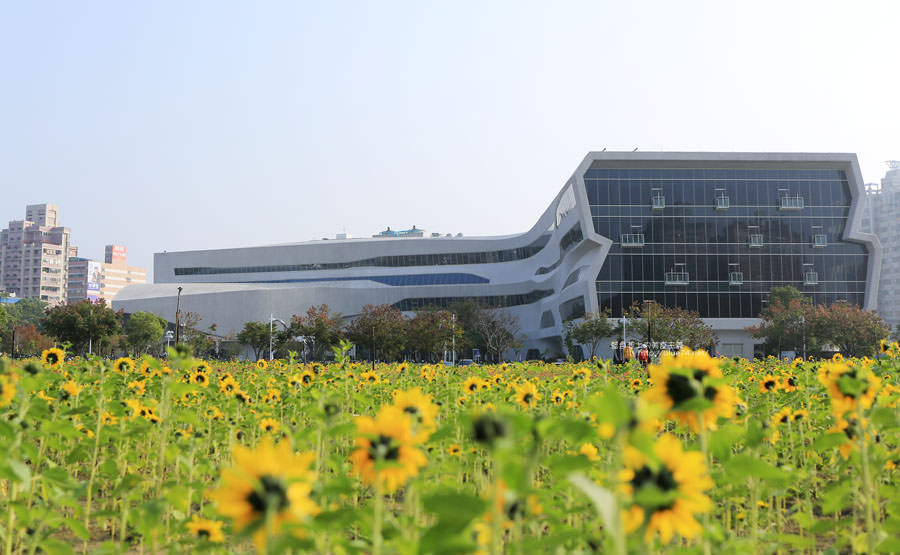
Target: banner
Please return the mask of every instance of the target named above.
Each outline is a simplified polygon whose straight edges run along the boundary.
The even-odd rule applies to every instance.
[[[86,298],[91,301],[96,303],[100,298],[102,267],[99,262],[91,261],[88,264],[87,273]]]

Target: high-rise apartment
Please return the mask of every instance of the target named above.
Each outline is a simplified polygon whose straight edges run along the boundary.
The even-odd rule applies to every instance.
[[[887,163],[889,168],[880,184],[870,183],[866,185],[866,208],[862,222],[862,230],[877,235],[884,249],[877,305],[878,314],[893,328],[900,322],[900,220],[897,216],[900,211],[900,161],[891,161]]]
[[[51,204],[27,205],[25,219],[10,221],[8,227],[0,232],[0,289],[21,297],[39,298],[51,304],[65,303],[69,257],[77,255],[77,247],[71,245],[71,229],[59,225],[59,207]]]
[[[117,245],[106,245],[105,250],[105,257],[103,262],[80,257],[72,258],[69,263],[68,296],[69,302],[75,302],[86,299],[93,301],[104,299],[109,305],[120,289],[128,285],[146,283],[146,268],[127,266],[127,251],[125,246]]]

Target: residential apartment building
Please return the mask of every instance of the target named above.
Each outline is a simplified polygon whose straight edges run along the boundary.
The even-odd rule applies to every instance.
[[[69,303],[87,299],[95,302],[102,299],[109,305],[118,292],[127,285],[146,283],[146,268],[127,266],[127,251],[125,246],[117,245],[106,245],[104,262],[81,257],[74,257],[69,261],[68,297]]]
[[[881,183],[866,183],[866,207],[862,223],[862,230],[877,236],[884,249],[877,305],[878,314],[894,329],[900,321],[900,217],[900,161],[891,161],[887,163],[889,168]]]
[[[0,232],[0,289],[20,297],[30,297],[39,298],[51,304],[60,304],[66,302],[66,287],[68,280],[68,266],[69,258],[77,255],[77,247],[71,245],[71,234],[69,228],[59,225],[59,207],[52,204],[27,205],[25,219],[10,221],[8,227]]]

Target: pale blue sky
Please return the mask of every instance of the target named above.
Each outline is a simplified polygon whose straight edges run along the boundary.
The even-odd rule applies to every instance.
[[[108,1],[0,2],[0,224],[23,217],[25,203],[56,202],[83,256],[101,258],[104,243],[125,243],[132,262],[152,268],[152,252],[293,242],[348,232],[365,237],[387,226],[476,235],[513,233],[528,230],[588,150],[840,151],[858,153],[866,182],[881,179],[886,159],[900,158],[898,105],[900,2],[751,1],[539,2],[352,2]]]

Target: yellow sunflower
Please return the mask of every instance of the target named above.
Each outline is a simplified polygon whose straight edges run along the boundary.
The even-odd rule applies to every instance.
[[[476,376],[472,376],[467,378],[463,384],[463,390],[466,395],[471,395],[476,393],[484,387],[482,386],[486,383],[480,377]]]
[[[713,487],[714,483],[708,475],[703,453],[695,451],[684,451],[680,442],[673,434],[662,434],[652,449],[657,461],[650,461],[644,454],[629,445],[624,452],[625,467],[619,474],[622,490],[631,500],[623,511],[622,518],[628,533],[635,531],[646,521],[645,541],[650,542],[658,532],[662,544],[669,544],[675,533],[690,540],[703,532],[694,515],[712,510],[712,502],[703,492]],[[645,490],[651,495],[639,495]]]
[[[229,375],[219,379],[219,391],[228,396],[233,395],[240,389],[239,385],[232,376]]]
[[[201,518],[195,514],[190,522],[186,525],[189,532],[195,537],[215,543],[219,543],[223,542],[225,538],[222,530],[223,524],[222,522]]]
[[[266,433],[277,433],[280,429],[280,425],[278,421],[270,417],[260,419],[259,426],[262,431]]]
[[[881,387],[881,379],[865,367],[858,368],[842,360],[834,362],[825,362],[819,369],[818,379],[828,390],[831,400],[834,414],[838,417],[860,408],[867,409],[871,407]]]
[[[394,405],[410,417],[412,425],[414,443],[424,443],[436,429],[435,418],[439,409],[433,402],[432,394],[423,394],[420,389],[417,387],[406,391],[394,390]]]
[[[591,375],[591,370],[585,367],[580,367],[573,370],[572,376],[573,380],[584,380],[586,381],[590,379]]]
[[[312,385],[315,379],[316,375],[315,373],[309,370],[305,370],[300,374],[299,379],[300,384],[305,387],[308,387]]]
[[[357,433],[356,444],[357,449],[350,455],[355,471],[365,483],[382,486],[384,493],[391,493],[404,484],[412,477],[418,475],[419,469],[427,463],[426,456],[412,445],[411,421],[401,409],[390,404],[381,407],[375,418],[363,416],[356,418]]]
[[[135,367],[134,361],[130,358],[126,357],[119,357],[113,364],[115,370],[123,374],[126,374],[134,371]]]
[[[58,348],[52,348],[42,351],[41,359],[45,369],[52,370],[56,370],[60,368],[65,358],[65,352]]]
[[[380,378],[377,372],[373,370],[368,371],[364,372],[360,375],[360,383],[363,384],[372,384],[372,385],[380,383]]]
[[[515,395],[516,403],[526,409],[534,408],[537,404],[537,401],[541,399],[541,396],[535,384],[531,382],[526,382],[521,385],[517,385],[515,389]]]
[[[17,390],[15,382],[7,376],[3,375],[0,375],[0,408],[10,405],[17,394]]]
[[[257,360],[255,364],[257,368],[262,369],[263,369],[267,368],[268,364],[264,359],[261,358]]]
[[[280,534],[284,525],[300,525],[320,512],[319,506],[310,498],[311,484],[315,478],[315,472],[310,469],[316,455],[312,453],[294,453],[286,441],[274,445],[270,436],[265,436],[254,450],[238,445],[233,447],[234,467],[221,471],[222,482],[219,488],[208,493],[209,499],[216,503],[216,509],[222,515],[232,520],[235,530],[239,532],[251,525],[258,524],[258,528],[252,536],[259,551],[265,551],[267,525],[274,535]],[[270,518],[267,524],[267,514]]]
[[[77,382],[73,380],[68,380],[62,387],[64,394],[64,399],[77,396],[83,389],[83,387],[79,386]]]
[[[447,453],[451,456],[460,457],[461,455],[461,447],[457,444],[450,444],[447,449]]]
[[[699,416],[702,415],[705,429],[717,429],[717,418],[730,418],[734,416],[735,405],[740,401],[732,387],[723,384],[723,377],[719,364],[719,360],[711,357],[704,350],[692,351],[686,348],[681,350],[677,356],[663,354],[659,364],[648,366],[651,387],[643,392],[642,396],[646,401],[660,405],[667,411],[667,416],[690,426],[695,432],[699,431]],[[696,407],[706,407],[698,411]]]
[[[773,393],[777,391],[779,387],[779,380],[773,374],[769,374],[760,380],[759,385],[759,393]]]

